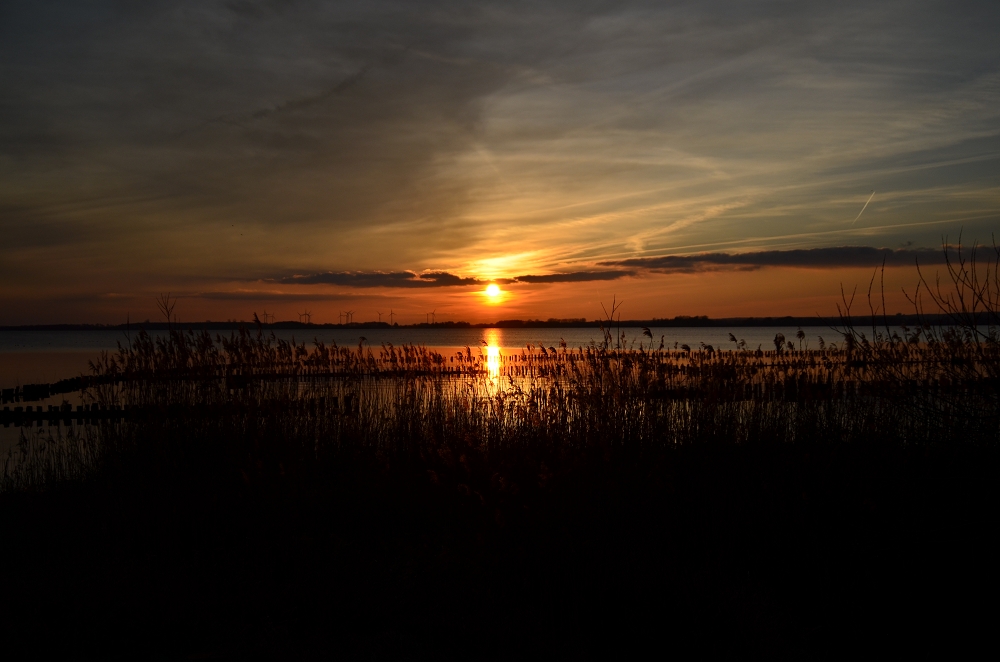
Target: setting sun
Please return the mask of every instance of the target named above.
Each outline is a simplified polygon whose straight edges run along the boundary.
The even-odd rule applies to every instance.
[[[501,290],[497,284],[489,284],[485,291],[486,295],[492,298],[496,298],[501,294]]]

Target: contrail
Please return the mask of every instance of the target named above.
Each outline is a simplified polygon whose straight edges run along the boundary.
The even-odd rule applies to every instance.
[[[866,202],[862,209],[852,223],[852,226],[856,223],[867,206],[870,202],[874,195],[875,191],[873,190],[872,190],[871,195]]]

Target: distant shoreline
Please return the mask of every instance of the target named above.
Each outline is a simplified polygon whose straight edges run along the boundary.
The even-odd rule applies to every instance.
[[[568,320],[500,320],[494,323],[446,322],[407,324],[380,322],[359,322],[346,324],[330,323],[308,323],[289,321],[260,324],[260,328],[269,330],[292,329],[447,329],[470,328],[598,328],[607,321],[581,319]],[[656,318],[645,320],[615,320],[610,326],[636,328],[646,327],[655,328],[682,327],[686,328],[753,327],[838,327],[843,323],[840,317],[749,317],[709,318],[705,316],[679,316],[672,318]],[[184,330],[235,330],[242,327],[257,328],[257,324],[252,321],[216,321],[167,323],[148,321],[125,324],[43,324],[0,326],[0,331],[60,331],[117,330],[168,330],[175,327]],[[875,316],[874,326],[917,326],[921,324],[938,325],[955,323],[949,316],[940,314],[919,315],[909,314],[897,314],[884,317]],[[873,321],[870,315],[852,316],[854,327],[871,327]],[[986,316],[982,316],[980,323],[987,324]]]

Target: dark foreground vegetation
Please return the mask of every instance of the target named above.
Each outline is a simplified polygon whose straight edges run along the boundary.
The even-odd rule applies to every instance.
[[[998,438],[1000,434],[1000,342],[997,319],[981,319],[998,308],[984,289],[978,307],[946,329],[854,328],[847,309],[836,345],[800,350],[799,339],[776,338],[773,351],[700,349],[622,348],[610,326],[604,343],[586,348],[529,348],[498,363],[471,349],[450,358],[417,347],[350,348],[292,345],[251,329],[225,338],[177,332],[160,342],[141,334],[98,364],[87,397],[98,410],[132,412],[69,428],[30,429],[5,464],[0,509],[3,650],[17,657],[168,659],[264,659],[457,657],[510,658],[682,653],[819,657],[868,652],[959,651],[987,642],[995,625]]]

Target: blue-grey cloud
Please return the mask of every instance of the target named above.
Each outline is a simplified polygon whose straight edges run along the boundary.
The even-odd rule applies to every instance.
[[[357,300],[358,295],[350,293],[287,292],[255,291],[237,290],[239,291],[210,291],[179,295],[179,298],[193,298],[217,301],[252,301],[285,303],[290,302],[325,302]]]
[[[793,267],[815,268],[877,267],[883,264],[887,266],[909,266],[942,264],[945,260],[945,253],[940,249],[894,249],[863,246],[842,246],[808,249],[775,250],[738,253],[725,253],[719,252],[688,255],[669,255],[600,262],[601,266],[621,266],[658,272],[691,272],[729,268]]]
[[[464,277],[441,271],[429,272],[418,274],[411,272],[325,272],[310,274],[285,276],[266,280],[287,285],[335,285],[356,288],[392,287],[399,288],[421,288],[467,286],[483,286],[490,283],[511,284],[515,283],[538,284],[566,282],[579,282],[615,280],[632,274],[632,271],[614,270],[588,271],[516,276],[512,278],[486,279],[471,277]]]
[[[616,280],[633,274],[633,271],[613,270],[606,270],[604,271],[586,271],[562,273],[557,273],[541,275],[528,275],[518,276],[512,280],[516,282],[540,284],[547,283],[603,281]]]
[[[265,279],[270,282],[286,285],[334,285],[353,288],[423,288],[465,286],[483,286],[490,283],[511,284],[543,284],[606,281],[617,280],[644,272],[665,273],[711,271],[723,269],[743,270],[773,267],[818,268],[824,269],[858,267],[937,265],[945,263],[945,253],[940,249],[908,248],[893,249],[864,246],[841,246],[820,248],[759,251],[736,253],[715,252],[685,255],[668,255],[597,262],[598,267],[620,267],[615,269],[592,270],[521,275],[502,279],[486,279],[459,276],[448,272],[438,271],[419,274],[412,272],[324,272]],[[950,257],[955,260],[956,252],[950,247]]]
[[[409,272],[323,272],[312,274],[287,276],[273,280],[281,284],[302,285],[335,285],[360,288],[383,287],[420,288],[465,285],[474,285],[481,282],[474,278],[461,277],[445,272],[432,272],[420,274]]]

